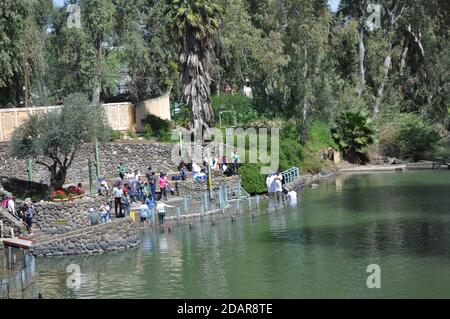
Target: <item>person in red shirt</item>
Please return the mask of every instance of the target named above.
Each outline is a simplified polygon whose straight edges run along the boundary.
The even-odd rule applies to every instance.
[[[160,199],[161,199],[164,197],[165,200],[167,200],[167,195],[169,184],[166,174],[161,173],[160,177],[159,178],[159,184],[161,192]]]

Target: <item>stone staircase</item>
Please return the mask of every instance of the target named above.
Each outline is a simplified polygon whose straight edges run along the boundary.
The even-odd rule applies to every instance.
[[[25,223],[14,216],[7,210],[2,207],[0,209],[0,219],[3,223],[4,226],[10,227],[14,229],[15,236],[28,233],[27,232],[27,227]]]

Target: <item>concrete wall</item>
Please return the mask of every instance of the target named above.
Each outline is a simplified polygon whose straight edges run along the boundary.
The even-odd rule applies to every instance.
[[[5,142],[10,140],[12,132],[26,120],[30,114],[38,114],[56,110],[61,108],[61,106],[48,106],[46,107],[15,108],[0,109],[0,142]],[[135,130],[135,115],[133,103],[112,103],[110,104],[103,104],[108,124],[115,130],[125,131],[130,129]]]
[[[136,105],[136,132],[142,132],[143,127],[141,122],[148,114],[152,114],[166,120],[171,120],[170,103],[170,94],[157,98],[147,100]]]

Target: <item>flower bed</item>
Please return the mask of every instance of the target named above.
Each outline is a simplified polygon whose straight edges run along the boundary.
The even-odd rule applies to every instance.
[[[77,187],[69,187],[67,190],[61,189],[53,191],[50,195],[50,199],[55,202],[65,202],[77,199],[79,199],[83,198],[85,194],[84,190],[81,189]]]

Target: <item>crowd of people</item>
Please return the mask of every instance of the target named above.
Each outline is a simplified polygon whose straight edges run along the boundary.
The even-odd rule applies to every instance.
[[[105,179],[101,180],[98,192],[98,197],[105,199],[97,212],[93,207],[88,212],[89,225],[96,225],[101,222],[106,223],[110,221],[113,210],[116,218],[122,218],[130,215],[132,205],[139,205],[138,210],[141,222],[145,224],[152,220],[154,210],[156,209],[160,225],[164,224],[165,212],[165,208],[171,206],[164,203],[168,198],[169,193],[174,193],[174,189],[169,181],[166,173],[162,172],[158,174],[149,166],[147,171],[144,176],[136,169],[127,170],[124,164],[121,162],[117,168],[118,178],[114,183],[112,190]],[[157,196],[157,189],[159,189],[159,196]]]

